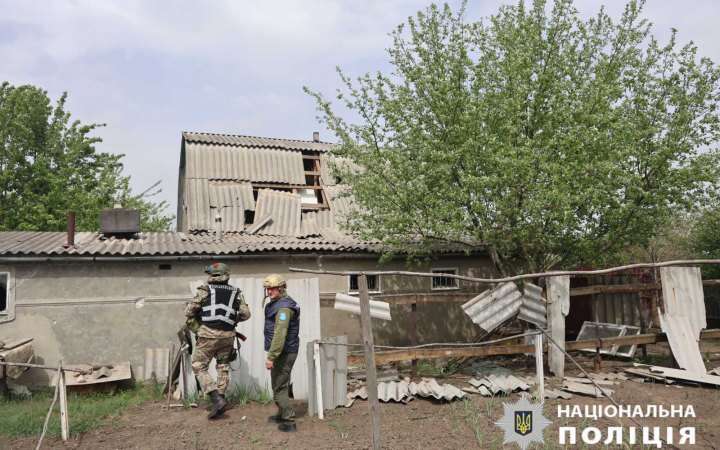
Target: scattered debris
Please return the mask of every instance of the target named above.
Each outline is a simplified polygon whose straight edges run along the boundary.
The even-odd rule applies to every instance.
[[[640,378],[635,378],[634,381],[638,381],[643,382],[648,379],[655,381],[662,382],[669,384],[673,384],[674,382],[660,375],[654,374],[647,370],[638,368],[626,368],[625,372],[630,374],[635,375]]]
[[[703,373],[692,372],[687,370],[668,368],[656,366],[650,366],[650,373],[669,378],[688,382],[720,386],[720,376]]]
[[[716,375],[720,376],[720,367],[718,367],[713,369],[709,371],[708,370],[708,374],[712,375]]]
[[[600,385],[606,385],[610,386],[616,384],[616,382],[612,380],[600,379],[591,378],[577,377],[566,376],[563,381],[578,383],[586,384],[590,384],[594,383]]]
[[[415,398],[416,396],[450,401],[465,397],[465,392],[451,384],[440,385],[434,378],[424,378],[419,382],[412,382],[407,378],[400,381],[378,382],[378,399],[383,402],[395,401],[393,402],[407,403]],[[347,394],[347,398],[346,407],[350,407],[354,403],[355,399],[360,398],[364,400],[368,398],[366,385]]]
[[[565,399],[567,400],[572,398],[574,396],[573,395],[567,392],[565,392],[561,390],[555,390],[546,388],[544,391],[544,398],[549,399],[559,399],[557,398]]]
[[[486,396],[492,396],[500,394],[504,394],[507,395],[516,391],[527,391],[532,383],[529,383],[525,380],[511,374],[507,375],[499,375],[491,374],[481,379],[470,379],[469,383],[476,388],[483,392],[482,388],[484,387],[487,391]]]
[[[84,372],[67,372],[66,381],[66,386],[88,385],[95,384],[117,382],[131,379],[130,361],[117,364],[93,365],[85,364],[62,366],[71,369],[80,369]]]
[[[580,383],[569,381],[565,381],[561,389],[570,392],[584,395],[593,396],[599,398],[604,396],[603,391],[608,395],[612,395],[614,391],[607,388],[603,388],[602,391],[593,385],[590,384]]]
[[[23,338],[4,341],[0,341],[0,361],[19,363],[31,363],[34,358],[34,350],[32,344],[33,338]],[[2,378],[4,373],[10,379],[17,379],[28,369],[27,367],[13,366],[6,366],[4,371],[0,369],[0,378]]]
[[[443,399],[449,401],[462,398],[466,395],[464,392],[458,388],[450,384],[439,385],[434,378],[424,378],[418,383],[410,383],[409,389],[412,394],[424,397],[432,397],[438,400]]]
[[[576,339],[577,341],[609,338],[636,335],[640,333],[640,327],[629,325],[585,321]],[[615,345],[610,348],[600,349],[600,353],[615,356],[632,357],[636,351],[637,345],[633,344],[631,345]],[[596,349],[582,349],[586,352],[595,353]]]

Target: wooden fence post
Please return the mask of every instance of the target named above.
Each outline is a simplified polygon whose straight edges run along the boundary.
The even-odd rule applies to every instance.
[[[58,378],[59,399],[60,413],[61,436],[63,441],[67,441],[69,438],[69,424],[67,404],[67,396],[65,378],[65,372],[62,367],[62,362],[61,360]]]
[[[367,278],[365,272],[358,275],[358,284],[360,296],[360,316],[364,348],[367,377],[367,389],[371,420],[372,436],[372,445],[374,450],[380,450],[381,446],[380,431],[380,414],[377,387],[377,382],[374,349],[374,341],[371,322],[368,287],[367,284]]]
[[[536,368],[536,372],[538,391],[537,390],[538,397],[541,402],[544,400],[544,379],[543,356],[543,336],[540,332],[540,334],[535,335],[534,340],[535,348]]]

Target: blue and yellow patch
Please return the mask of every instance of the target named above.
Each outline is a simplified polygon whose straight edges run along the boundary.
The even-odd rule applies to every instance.
[[[279,315],[279,320],[283,321],[286,320],[287,320],[287,316],[285,312],[280,312]]]

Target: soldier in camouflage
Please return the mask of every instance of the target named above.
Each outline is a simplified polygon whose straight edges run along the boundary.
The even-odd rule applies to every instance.
[[[296,432],[295,412],[291,406],[289,396],[291,372],[296,359],[299,348],[299,331],[300,309],[299,305],[287,295],[285,281],[280,275],[274,274],[265,278],[264,285],[269,302],[265,307],[265,322],[264,331],[266,358],[266,368],[271,371],[271,382],[274,400],[278,408],[278,413],[268,419],[272,422],[278,423],[278,430],[286,432]]]
[[[215,419],[223,414],[227,406],[224,395],[229,382],[230,363],[236,356],[234,345],[236,323],[250,319],[251,314],[240,290],[228,284],[229,272],[227,265],[220,263],[213,263],[204,270],[209,276],[207,284],[198,287],[196,295],[186,306],[185,313],[187,326],[198,335],[196,348],[192,358],[192,367],[204,394],[209,396],[212,403],[208,419]],[[208,371],[209,362],[216,358],[217,381],[213,380]]]

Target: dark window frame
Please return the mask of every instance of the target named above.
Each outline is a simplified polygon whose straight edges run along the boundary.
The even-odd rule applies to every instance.
[[[381,279],[380,275],[366,275],[368,283],[368,294],[378,294],[382,292],[381,283]],[[348,294],[359,294],[358,278],[359,274],[352,274],[348,276]],[[355,280],[355,286],[353,286],[353,280]],[[375,280],[373,285],[371,279]]]
[[[459,289],[459,280],[454,278],[450,278],[442,276],[433,276],[431,279],[431,290],[435,291],[442,290],[455,290]],[[460,270],[456,267],[440,267],[438,268],[431,268],[431,273],[458,275]]]

